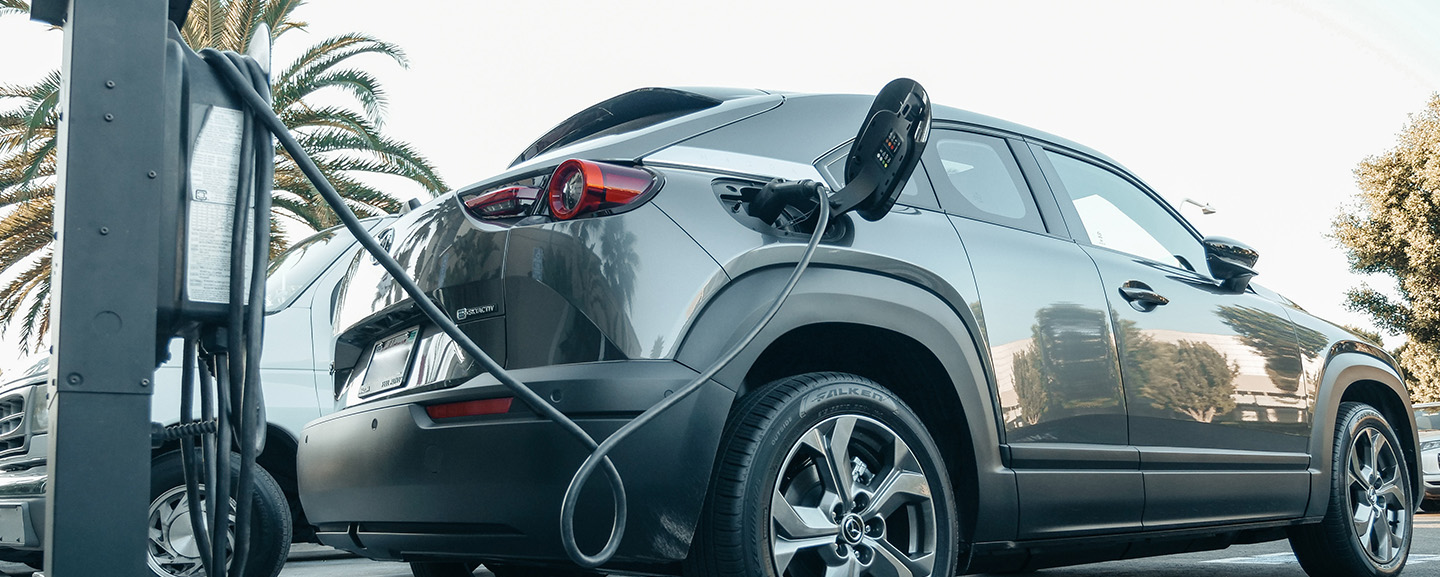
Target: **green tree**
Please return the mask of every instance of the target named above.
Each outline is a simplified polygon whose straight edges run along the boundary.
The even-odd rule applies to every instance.
[[[1173,344],[1152,341],[1146,345],[1153,348],[1152,357],[1145,362],[1145,372],[1153,377],[1142,386],[1140,394],[1150,400],[1154,408],[1175,411],[1186,415],[1199,422],[1210,423],[1216,414],[1223,414],[1235,408],[1233,382],[1239,371],[1237,366],[1224,355],[1206,343],[1181,340]]]
[[[447,188],[431,164],[410,145],[384,135],[381,125],[387,97],[375,75],[353,65],[352,57],[378,53],[403,67],[408,63],[400,47],[357,32],[328,38],[307,48],[296,61],[271,71],[275,110],[355,212],[363,216],[396,211],[402,205],[394,196],[365,182],[363,175],[393,175],[415,182],[433,195]],[[31,85],[0,85],[0,269],[10,280],[0,288],[0,329],[8,329],[18,316],[22,350],[41,343],[48,331],[50,278],[60,76],[57,70]],[[304,0],[195,0],[181,34],[194,49],[206,47],[244,52],[259,23],[267,24],[274,40],[308,25],[292,15]],[[317,230],[338,224],[338,219],[285,151],[277,149],[272,224],[283,217]],[[25,0],[0,0],[0,16],[29,13]],[[315,98],[321,92],[348,96],[356,106],[332,104],[344,98]],[[282,235],[273,236],[272,254],[284,248]]]
[[[1355,170],[1359,192],[1356,203],[1343,209],[1333,223],[1333,236],[1347,250],[1350,266],[1356,273],[1385,275],[1394,281],[1397,295],[1394,299],[1366,285],[1348,290],[1346,305],[1352,310],[1367,313],[1380,329],[1393,334],[1404,334],[1409,341],[1400,349],[1400,360],[1415,400],[1440,400],[1440,298],[1440,208],[1440,94],[1434,94],[1423,111],[1411,116],[1393,149],[1363,160]]]

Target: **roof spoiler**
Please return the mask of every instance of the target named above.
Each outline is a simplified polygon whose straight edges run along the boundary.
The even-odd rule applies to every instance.
[[[641,88],[611,98],[588,108],[567,119],[546,133],[528,147],[511,163],[512,167],[553,149],[586,139],[621,125],[649,117],[662,116],[666,119],[696,112],[721,104],[722,100],[706,95],[669,88]]]

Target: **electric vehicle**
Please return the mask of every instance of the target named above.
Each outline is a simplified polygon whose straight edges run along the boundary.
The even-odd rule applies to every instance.
[[[336,409],[329,393],[329,354],[332,349],[330,319],[335,291],[353,254],[361,249],[343,227],[322,231],[299,242],[273,261],[267,276],[267,340],[262,371],[266,394],[267,445],[258,460],[262,472],[256,476],[254,547],[246,576],[270,577],[278,573],[286,557],[293,532],[296,540],[313,541],[296,495],[294,458],[299,431],[306,422]],[[46,361],[42,360],[15,380],[0,388],[0,559],[41,567],[43,547],[48,426]],[[153,449],[148,565],[159,577],[196,575],[202,569],[190,527],[177,442],[171,441]],[[171,351],[172,360],[156,369],[151,420],[167,425],[180,421],[180,348],[177,340]],[[381,230],[396,218],[389,216],[363,220],[370,230]]]
[[[1288,538],[1310,575],[1395,575],[1406,562],[1413,513],[1422,496],[1416,424],[1400,371],[1387,353],[1252,281],[1259,253],[1235,240],[1203,236],[1151,188],[1114,160],[1078,143],[991,117],[937,105],[923,154],[895,204],[831,218],[811,263],[773,320],[705,385],[620,443],[609,455],[624,482],[627,521],[617,554],[598,570],[648,574],[727,575],[933,575],[1009,571],[1208,549]],[[766,201],[763,192],[777,179],[818,181],[838,192],[849,183],[848,157],[869,103],[868,97],[707,88],[651,88],[623,94],[580,112],[527,147],[505,173],[443,196],[400,218],[379,241],[433,302],[492,358],[599,440],[694,379],[763,318],[816,231],[815,200]],[[358,253],[340,287],[332,396],[342,409],[306,425],[298,452],[299,495],[320,542],[374,559],[408,561],[417,576],[463,575],[482,562],[498,576],[583,574],[562,545],[562,496],[589,450],[465,356],[373,258]],[[618,517],[606,478],[596,475],[575,501],[575,542],[584,553],[601,549]]]

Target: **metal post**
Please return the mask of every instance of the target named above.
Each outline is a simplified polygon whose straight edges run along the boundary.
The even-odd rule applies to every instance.
[[[65,36],[55,220],[58,233],[52,281],[52,313],[56,319],[50,381],[56,405],[49,446],[49,481],[46,498],[45,573],[51,577],[134,576],[150,575],[146,562],[146,525],[150,470],[150,406],[156,354],[155,337],[161,179],[163,152],[163,79],[167,0],[34,0],[31,17],[55,24],[55,15],[63,15]]]

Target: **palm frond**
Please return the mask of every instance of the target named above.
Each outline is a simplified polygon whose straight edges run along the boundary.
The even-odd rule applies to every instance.
[[[22,0],[0,0],[0,17],[12,14],[28,14],[30,10],[29,3]]]
[[[320,108],[296,107],[280,111],[279,116],[292,131],[302,135],[321,128],[340,130],[352,134],[357,137],[368,138],[379,133],[379,128],[367,118],[351,110],[342,107],[329,106]]]
[[[333,70],[308,78],[301,77],[305,81],[294,84],[295,90],[293,94],[287,94],[287,98],[297,101],[327,88],[334,88],[349,94],[361,103],[366,114],[377,126],[382,125],[381,121],[387,102],[387,98],[376,77],[368,72],[352,69]]]
[[[22,322],[19,338],[19,346],[23,354],[28,354],[33,350],[26,344],[34,342],[36,352],[44,345],[43,340],[49,330],[51,318],[51,310],[49,306],[49,298],[52,278],[49,272],[50,265],[48,255],[42,266],[47,270],[40,278],[40,282],[35,285],[31,299],[31,305]]]
[[[381,162],[373,166],[379,170],[371,170],[367,168],[356,169],[374,173],[401,176],[422,185],[432,196],[449,189],[425,157],[408,144],[376,134],[362,138],[345,132],[327,130],[304,134],[298,138],[308,151],[320,154],[350,152],[376,157]]]
[[[204,46],[208,38],[210,11],[210,2],[198,1],[191,4],[184,25],[180,31],[182,37],[191,47]]]
[[[386,137],[381,130],[387,95],[377,77],[362,68],[347,65],[355,55],[382,54],[405,68],[409,60],[398,46],[364,34],[338,34],[315,44],[274,78],[275,108],[353,211],[363,216],[396,211],[403,205],[389,192],[366,183],[366,175],[392,175],[416,182],[433,194],[446,188],[432,165],[409,144]],[[8,282],[0,287],[0,332],[18,321],[22,346],[41,345],[50,326],[50,274],[53,246],[54,201],[56,192],[60,73],[56,71],[30,84],[0,84],[0,268]],[[269,24],[273,40],[289,30],[307,27],[292,15],[306,0],[195,0],[181,36],[192,46],[243,51],[259,22]],[[275,159],[272,228],[272,255],[286,246],[277,224],[282,217],[319,231],[340,222],[285,150],[278,150]],[[313,95],[326,90],[353,98],[349,103],[316,105]],[[30,9],[26,0],[0,0],[0,15]]]
[[[312,46],[298,59],[273,78],[276,108],[283,108],[299,101],[297,94],[303,94],[305,87],[312,83],[314,78],[352,57],[366,53],[381,54],[389,57],[403,67],[408,67],[408,59],[398,46],[363,34],[344,34],[324,40]]]
[[[260,20],[260,15],[264,7],[262,0],[229,0],[226,7],[227,11],[223,37],[223,49],[245,53],[252,36]]]
[[[271,29],[272,39],[278,39],[284,32],[295,29],[303,29],[308,26],[308,23],[291,20],[291,13],[297,8],[304,3],[304,0],[269,0],[266,5],[260,17],[261,21],[266,23]]]
[[[23,352],[28,354],[32,340],[37,349],[42,343],[43,339],[49,328],[49,312],[48,299],[50,291],[51,267],[52,254],[47,251],[29,268],[18,275],[4,289],[0,289],[0,330],[8,329],[15,316],[27,301],[45,303],[41,306],[44,310],[35,314],[26,314],[22,319],[22,325],[20,329],[20,346]],[[34,312],[36,305],[32,304],[30,308]]]

